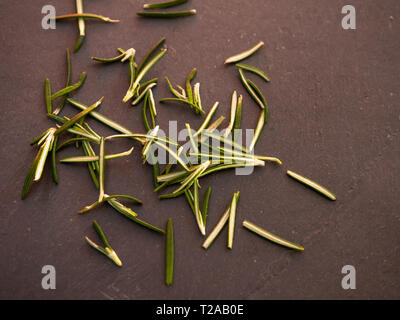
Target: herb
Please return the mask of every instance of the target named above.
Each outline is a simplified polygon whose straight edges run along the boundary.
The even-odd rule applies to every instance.
[[[158,41],[158,42],[154,44],[146,54],[137,68],[139,72],[144,66],[149,58],[157,49],[160,46],[165,42],[166,38],[164,37]]]
[[[237,105],[238,103],[237,94],[236,90],[235,90],[232,95],[231,106],[231,112],[230,121],[228,126],[225,131],[224,137],[228,137],[232,130],[234,125],[236,112]]]
[[[202,246],[204,249],[208,249],[209,247],[213,242],[222,230],[226,224],[229,218],[230,210],[230,206],[228,206],[228,207],[222,215],[217,223],[209,235],[203,243]]]
[[[166,285],[171,285],[173,281],[174,261],[174,232],[172,219],[171,218],[167,220],[166,233],[166,245],[165,243],[166,251],[166,260],[165,277]]]
[[[139,16],[146,18],[164,18],[166,19],[184,17],[194,15],[195,15],[197,10],[194,9],[186,11],[181,11],[171,12],[173,11],[165,12],[137,12],[136,14]]]
[[[117,266],[121,267],[122,266],[122,262],[121,261],[114,250],[109,244],[107,239],[104,233],[101,228],[96,221],[93,221],[93,227],[101,240],[103,243],[105,247],[104,248],[98,245],[92,241],[86,236],[85,238],[88,244],[97,250],[105,255],[114,262]]]
[[[260,48],[264,45],[264,42],[260,41],[258,44],[251,48],[243,52],[233,56],[225,60],[225,64],[237,62],[246,58],[252,55],[253,54]]]
[[[78,18],[78,21],[83,18],[90,18],[103,21],[106,22],[113,23],[117,23],[121,21],[119,20],[115,20],[108,18],[110,17],[105,17],[101,15],[94,14],[88,13],[77,13],[73,14],[69,14],[57,16],[56,15],[55,20],[59,20],[70,19]],[[77,0],[78,2],[80,1],[78,0]],[[85,34],[80,34],[83,35]]]
[[[268,75],[266,74],[261,70],[253,66],[252,66],[245,64],[239,63],[235,66],[241,69],[249,71],[257,75],[263,79],[267,82],[270,82],[270,79]]]
[[[69,93],[74,91],[82,86],[85,80],[87,75],[86,72],[82,72],[82,73],[79,78],[79,81],[76,83],[72,85],[68,86],[61,90],[51,95],[51,100],[53,100],[59,97],[67,95]]]
[[[70,86],[71,82],[71,65],[70,52],[68,48],[66,50],[67,72],[67,74],[66,87]],[[54,115],[58,115],[59,113],[63,108],[65,104],[68,94],[65,94],[62,99],[59,105],[58,106],[53,112]]]
[[[163,3],[145,4],[143,7],[143,8],[148,9],[161,9],[173,7],[187,2],[189,0],[172,0],[174,1],[162,2]]]
[[[263,103],[256,93],[254,91],[250,85],[248,81],[245,77],[242,69],[240,68],[238,69],[241,81],[243,85],[255,102],[259,105],[262,110],[264,107]]]
[[[306,185],[311,188],[330,199],[331,200],[336,200],[336,195],[324,187],[317,183],[303,176],[292,171],[288,170],[287,174],[294,179]]]
[[[194,199],[193,199],[195,215],[197,224],[202,235],[205,235],[205,225],[204,223],[202,214],[199,207],[199,196],[198,183],[198,179],[196,178],[193,183],[194,189]]]
[[[203,204],[202,211],[201,209],[202,215],[202,219],[205,226],[206,224],[206,222],[208,210],[209,199],[211,194],[212,189],[211,186],[209,186],[206,191],[205,196],[204,194]]]
[[[227,244],[228,248],[232,249],[233,247],[234,231],[235,223],[236,209],[239,198],[239,191],[233,195],[230,207],[229,215],[228,242]]]
[[[207,126],[211,120],[211,119],[213,115],[216,111],[219,105],[219,102],[215,102],[215,103],[211,109],[210,110],[205,119],[200,127],[196,132],[194,135],[194,137],[198,136]]]
[[[45,80],[45,94],[46,110],[48,114],[52,113],[51,90],[51,86],[50,81],[47,77]]]
[[[299,245],[286,240],[281,238],[278,236],[273,234],[254,224],[244,219],[243,223],[243,227],[259,235],[264,238],[269,240],[273,242],[289,248],[301,251],[305,250],[304,249],[303,247]]]

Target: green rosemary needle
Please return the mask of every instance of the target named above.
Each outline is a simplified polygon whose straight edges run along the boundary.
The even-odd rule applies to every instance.
[[[219,102],[215,102],[215,103],[208,113],[205,119],[200,127],[196,132],[193,137],[195,137],[199,135],[207,126],[211,120],[211,119],[213,115],[216,111],[219,105]]]
[[[51,160],[52,170],[52,176],[53,180],[57,185],[58,183],[58,178],[56,166],[56,152],[57,148],[58,136],[55,136],[52,148]]]
[[[184,100],[186,101],[187,99],[186,94],[184,90],[182,90],[182,93],[180,93],[175,89],[173,87],[170,81],[166,75],[165,79],[168,85],[171,92],[172,93],[179,99]]]
[[[52,113],[51,90],[51,86],[50,81],[47,77],[45,80],[45,96],[46,108],[47,114],[51,114]]]
[[[77,163],[88,162],[99,161],[100,157],[96,155],[92,155],[94,156],[77,156],[64,158],[60,160],[60,162],[65,163]],[[115,154],[109,154],[104,156],[104,159],[107,160],[115,159],[130,155],[132,152],[134,148],[132,146],[132,148],[124,152]]]
[[[200,110],[197,105],[191,102],[185,98],[186,99],[180,98],[164,98],[159,100],[161,103],[171,101],[182,102],[190,105],[190,106],[195,108],[195,110],[197,110],[202,114],[206,113],[203,111],[205,110]]]
[[[142,204],[142,201],[134,197],[127,195],[109,195],[105,194],[102,201],[97,201],[90,205],[84,207],[82,210],[78,211],[78,214],[82,214],[87,212],[90,210],[91,210],[100,204],[109,200],[124,199],[132,200],[133,201],[137,203]],[[137,214],[135,212],[131,211],[130,212],[133,216],[137,216]]]
[[[189,74],[186,80],[185,85],[187,97],[188,101],[195,104],[194,101],[193,97],[193,93],[191,85],[191,81],[193,80],[197,73],[197,69],[195,68],[193,68],[191,72]]]
[[[237,62],[242,60],[252,55],[253,54],[260,48],[264,45],[264,42],[261,41],[253,47],[243,52],[233,56],[225,60],[225,64]]]
[[[137,68],[138,71],[141,71],[142,68],[146,63],[149,58],[157,49],[160,46],[165,42],[166,38],[164,37],[158,41],[158,42],[154,44],[146,54]]]
[[[264,107],[263,103],[258,96],[254,91],[249,84],[247,79],[245,77],[242,69],[240,68],[238,69],[241,81],[243,85],[255,102],[259,105],[262,110]]]
[[[161,49],[159,53],[146,64],[138,74],[134,82],[130,88],[128,90],[124,98],[123,97],[123,102],[126,102],[136,94],[137,88],[139,84],[139,83],[149,70],[164,56],[167,51],[167,49]]]
[[[238,101],[236,109],[234,122],[233,129],[233,141],[238,141],[238,139],[240,132],[241,127],[242,109],[242,100],[243,98],[241,94],[238,99]]]
[[[211,186],[209,186],[206,191],[205,195],[204,196],[202,210],[201,209],[202,214],[202,218],[204,225],[206,225],[206,221],[208,212],[208,206],[211,193],[212,189]]]
[[[148,4],[144,4],[143,8],[146,9],[161,9],[173,7],[187,2],[189,0],[174,0],[172,1],[164,2],[160,3]]]
[[[66,52],[67,70],[66,85],[65,85],[66,87],[70,86],[71,82],[71,64],[70,51],[67,47]],[[63,96],[61,102],[53,112],[54,115],[58,115],[63,108],[64,106],[68,95],[67,94]]]
[[[174,261],[174,232],[172,219],[171,218],[167,220],[166,233],[166,260],[165,277],[166,285],[171,285],[173,281]]]
[[[71,92],[76,90],[82,86],[85,80],[87,75],[86,72],[82,72],[82,73],[79,78],[78,82],[72,85],[68,86],[57,92],[52,95],[51,96],[51,100],[53,100],[61,96],[63,96]]]
[[[79,50],[83,43],[86,35],[85,32],[85,20],[82,18],[78,18],[78,24],[79,36],[75,44],[74,48],[74,52],[76,52]],[[76,0],[76,10],[77,14],[83,14],[83,0]]]
[[[209,247],[213,242],[222,230],[226,224],[229,218],[230,209],[229,205],[228,207],[224,213],[222,215],[218,222],[213,229],[206,239],[203,243],[202,246],[204,249],[208,249]]]
[[[104,233],[101,228],[96,221],[93,221],[93,227],[104,245],[104,248],[96,244],[92,241],[86,236],[85,238],[88,244],[99,251],[105,255],[114,262],[117,266],[121,267],[122,266],[122,262],[121,261],[114,250],[109,244],[107,239]]]
[[[89,113],[99,106],[102,102],[104,97],[102,97],[95,103],[89,107],[85,109],[66,122],[60,127],[55,131],[55,135],[59,134],[72,126],[83,117],[87,114]]]
[[[145,96],[148,91],[153,87],[156,86],[156,83],[152,83],[145,87],[145,88],[139,95],[131,104],[133,105],[137,105]]]
[[[336,195],[324,187],[317,183],[303,176],[292,171],[288,170],[287,174],[294,179],[306,185],[311,188],[330,199],[331,200],[336,200]]]
[[[104,170],[105,162],[105,142],[103,137],[102,136],[100,140],[99,157],[99,197],[98,201],[100,202],[103,200],[104,194],[104,174],[105,168]]]
[[[202,235],[204,235],[206,234],[204,221],[203,220],[202,214],[199,207],[199,197],[198,182],[197,177],[194,181],[193,185],[194,187],[194,199],[193,199],[195,215],[197,224]]]
[[[286,240],[281,238],[278,236],[273,234],[254,224],[244,219],[243,223],[243,227],[259,235],[260,236],[273,242],[289,248],[294,249],[299,251],[303,251],[304,249],[303,247],[299,245]]]
[[[234,125],[235,117],[236,113],[236,109],[238,102],[237,98],[237,94],[236,90],[235,90],[232,95],[231,105],[231,109],[230,122],[227,128],[226,128],[224,136],[227,137],[228,137],[232,130]]]
[[[191,9],[193,10],[183,11],[179,11],[171,12],[173,11],[165,12],[137,12],[136,14],[139,16],[146,18],[163,18],[167,19],[184,17],[194,15],[196,14],[196,9]]]
[[[74,14],[69,14],[57,16],[56,15],[55,20],[59,20],[70,19],[78,18],[78,20],[86,18],[90,18],[94,19],[99,20],[110,23],[117,23],[121,21],[119,20],[110,19],[109,17],[105,17],[101,15],[89,13],[76,13]],[[76,1],[79,2],[79,0]]]
[[[125,52],[115,57],[111,58],[105,58],[93,57],[92,55],[91,59],[98,62],[106,63],[110,63],[114,62],[119,61],[126,56],[126,54]]]
[[[267,82],[270,82],[270,79],[268,75],[266,74],[261,70],[253,66],[252,66],[245,64],[239,63],[235,65],[237,66],[236,67],[249,71],[257,75],[263,79]]]
[[[233,247],[234,231],[235,223],[236,209],[239,198],[239,191],[235,193],[234,194],[231,202],[229,215],[228,242],[227,244],[228,248],[232,249]]]

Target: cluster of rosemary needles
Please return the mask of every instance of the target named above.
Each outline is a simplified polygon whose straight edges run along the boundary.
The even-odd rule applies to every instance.
[[[208,185],[201,201],[200,191],[201,187],[200,180],[206,175],[233,168],[263,166],[268,162],[282,164],[278,158],[254,154],[254,148],[268,119],[268,106],[265,98],[259,87],[245,76],[249,72],[255,74],[263,81],[270,82],[269,77],[260,68],[239,62],[249,57],[262,47],[264,43],[260,42],[250,49],[226,59],[225,64],[235,64],[240,79],[245,89],[261,110],[254,136],[249,146],[242,145],[240,136],[243,96],[233,92],[230,113],[230,121],[221,135],[215,131],[221,126],[225,119],[222,115],[213,121],[213,117],[219,106],[217,101],[208,111],[202,104],[200,94],[200,82],[192,85],[197,73],[196,67],[189,73],[183,86],[173,86],[167,76],[165,79],[173,97],[162,98],[159,102],[171,102],[185,105],[200,116],[204,116],[204,121],[197,130],[193,130],[189,123],[185,124],[188,134],[187,144],[182,145],[170,138],[157,135],[160,128],[157,122],[157,104],[152,90],[158,83],[158,78],[144,80],[156,63],[160,61],[167,52],[163,45],[166,38],[162,38],[151,48],[137,64],[135,48],[117,48],[118,55],[110,58],[92,57],[94,63],[106,64],[121,63],[128,66],[129,78],[128,89],[122,100],[135,105],[142,103],[143,130],[132,131],[98,111],[104,97],[89,105],[73,99],[69,95],[80,88],[85,83],[86,73],[82,71],[77,82],[72,83],[71,60],[69,49],[66,53],[67,68],[66,77],[66,86],[58,91],[53,90],[49,79],[45,79],[44,93],[47,117],[55,121],[54,126],[47,129],[30,143],[38,147],[38,152],[28,172],[22,190],[21,198],[25,199],[33,183],[40,181],[46,163],[50,162],[53,181],[58,184],[57,161],[57,152],[61,149],[74,145],[83,153],[79,156],[63,158],[58,161],[65,164],[86,163],[94,186],[98,191],[98,196],[77,213],[83,214],[100,205],[110,206],[128,219],[152,231],[164,235],[166,244],[165,279],[167,285],[172,284],[174,267],[174,233],[172,220],[168,219],[165,230],[139,218],[137,213],[123,202],[129,201],[142,205],[141,200],[131,195],[107,193],[105,182],[108,161],[132,155],[133,148],[113,154],[107,152],[109,144],[118,139],[127,139],[140,144],[143,161],[152,166],[155,193],[173,186],[173,191],[161,193],[159,199],[168,199],[184,195],[193,214],[198,229],[205,238],[202,247],[207,250],[226,225],[228,225],[227,247],[233,249],[236,215],[240,192],[235,192],[218,222],[207,235],[207,220],[209,201],[212,190]],[[88,244],[111,259],[118,267],[123,265],[116,252],[111,246],[99,224],[95,220],[92,225],[103,245],[97,244],[86,236],[85,238]],[[251,222],[243,220],[243,227],[273,242],[292,249],[303,251],[303,247],[271,233]],[[315,190],[332,200],[336,200],[336,196],[321,185],[292,171],[286,171],[289,176]],[[88,116],[117,132],[113,135],[103,136],[94,130],[87,122]],[[59,116],[67,103],[79,111],[73,117]],[[157,157],[159,149],[168,152],[170,162],[165,165],[159,164]],[[173,1],[174,5],[186,1]]]

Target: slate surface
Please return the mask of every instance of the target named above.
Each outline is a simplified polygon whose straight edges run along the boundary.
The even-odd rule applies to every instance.
[[[127,193],[143,199],[143,207],[133,206],[143,219],[163,227],[170,216],[174,219],[176,236],[176,259],[174,285],[168,289],[164,284],[164,238],[128,221],[110,208],[102,207],[87,215],[79,216],[75,212],[96,199],[97,192],[92,185],[85,166],[59,164],[60,185],[53,185],[49,168],[24,202],[20,200],[21,187],[36,150],[28,145],[31,139],[53,124],[45,115],[43,80],[49,76],[54,91],[65,84],[65,47],[73,47],[77,34],[76,22],[57,23],[57,30],[41,30],[41,7],[46,4],[55,5],[58,15],[75,11],[74,1],[20,1],[2,0],[0,4],[1,30],[0,70],[1,88],[1,133],[0,298],[27,299],[339,299],[400,299],[400,262],[399,137],[400,113],[399,102],[400,43],[399,38],[400,2],[395,0],[375,1],[351,1],[357,10],[357,30],[343,30],[341,25],[343,1],[201,0],[184,5],[182,9],[197,8],[198,14],[194,17],[169,21],[139,19],[135,15],[145,1],[86,1],[84,10],[120,19],[121,23],[114,25],[92,22],[87,24],[87,38],[81,50],[72,56],[74,82],[82,71],[88,71],[87,83],[72,97],[88,104],[105,95],[100,111],[136,131],[143,132],[140,108],[121,103],[128,82],[127,65],[103,66],[91,62],[90,56],[113,56],[117,47],[135,47],[139,58],[162,36],[167,36],[168,55],[149,74],[161,79],[154,92],[157,99],[170,96],[163,78],[168,75],[173,82],[182,84],[189,71],[197,66],[203,102],[208,108],[217,100],[221,103],[217,115],[229,116],[230,97],[234,89],[244,95],[244,128],[255,128],[259,111],[242,87],[235,68],[223,65],[224,59],[263,40],[266,46],[246,62],[262,68],[272,77],[271,84],[266,84],[253,77],[266,96],[270,107],[270,119],[257,146],[257,153],[279,157],[284,163],[282,168],[269,164],[249,176],[235,176],[233,170],[202,179],[203,190],[209,185],[213,186],[207,231],[214,226],[234,191],[241,190],[234,247],[230,252],[226,247],[226,229],[207,252],[201,248],[202,238],[184,198],[162,201],[153,193],[151,168],[141,165],[139,147],[131,157],[107,163],[106,185],[108,193]],[[97,239],[90,225],[94,218],[100,223],[124,263],[121,269],[89,247],[84,240],[84,235]],[[302,244],[306,248],[302,254],[269,243],[243,229],[240,222],[248,219],[279,235]],[[162,128],[168,128],[168,120],[177,120],[179,129],[188,121],[195,129],[203,120],[181,105],[158,105],[158,120]],[[288,168],[320,182],[337,193],[338,201],[331,202],[288,178],[285,173]],[[341,285],[343,265],[354,265],[357,272],[357,290],[343,290]],[[56,290],[42,290],[41,284],[43,265],[53,265],[56,269]],[[108,150],[118,152],[129,147],[128,141],[111,144]],[[90,120],[96,129],[106,136],[113,132]],[[80,153],[72,147],[61,152],[59,157]],[[71,116],[76,111],[68,105],[64,113]]]

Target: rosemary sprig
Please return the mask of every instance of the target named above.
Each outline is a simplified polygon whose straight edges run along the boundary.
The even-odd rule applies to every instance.
[[[67,70],[66,85],[65,85],[66,87],[70,86],[71,82],[71,66],[70,51],[67,47],[66,52]],[[63,96],[60,103],[57,107],[53,112],[54,115],[58,115],[63,108],[64,106],[68,95],[67,94]]]
[[[171,218],[167,220],[166,233],[166,260],[165,277],[166,285],[171,285],[173,281],[174,261],[174,232],[172,219]]]
[[[104,233],[101,228],[96,221],[93,221],[93,227],[104,245],[104,248],[98,245],[92,241],[86,236],[85,238],[88,244],[97,250],[105,255],[114,262],[117,266],[121,267],[122,266],[122,262],[121,261],[114,250],[110,245]]]
[[[304,249],[303,247],[297,244],[291,242],[279,237],[279,236],[275,235],[256,225],[244,219],[243,223],[243,227],[259,235],[260,236],[273,242],[289,248],[301,251],[305,250]]]
[[[165,12],[137,12],[136,14],[139,16],[146,18],[163,18],[168,19],[184,17],[190,16],[196,14],[196,10],[192,8],[192,10],[185,11],[181,11],[171,12],[173,11]]]
[[[187,2],[189,0],[174,0],[172,1],[164,2],[160,3],[148,4],[144,4],[143,8],[146,9],[161,9],[173,7]]]
[[[245,64],[239,63],[237,63],[236,66],[237,67],[242,69],[245,70],[249,71],[257,75],[263,79],[267,82],[270,82],[270,79],[268,75],[266,74],[261,70],[256,67]]]
[[[236,209],[239,198],[239,191],[235,193],[234,194],[231,203],[230,207],[229,218],[228,238],[228,240],[227,244],[228,248],[232,249],[233,247],[234,231],[235,223]]]
[[[96,14],[88,13],[77,13],[73,14],[69,14],[57,16],[56,15],[55,20],[73,19],[77,18],[79,20],[83,18],[89,18],[103,21],[104,22],[112,23],[116,23],[120,22],[120,20],[112,19],[111,18]],[[80,1],[78,0],[77,0],[78,2]]]
[[[225,62],[225,64],[237,62],[242,60],[252,55],[253,54],[260,48],[264,45],[264,42],[261,41],[253,47],[243,52],[226,59]]]
[[[298,181],[313,189],[331,200],[336,200],[336,195],[332,192],[326,188],[322,186],[316,182],[303,176],[292,171],[288,170],[287,173],[289,176]]]

